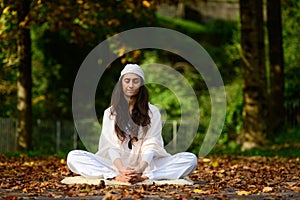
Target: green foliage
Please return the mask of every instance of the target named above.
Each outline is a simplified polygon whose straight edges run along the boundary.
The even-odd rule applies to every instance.
[[[166,17],[159,15],[157,15],[158,22],[158,26],[160,26],[171,29],[179,31],[182,33],[186,34],[191,37],[197,41],[206,48],[206,45],[214,46],[214,48],[219,47],[228,43],[232,43],[233,32],[237,30],[237,22],[220,20],[213,20],[205,24],[197,23],[189,20],[181,19],[175,19]]]
[[[236,80],[230,84],[226,84],[227,104],[227,111],[226,118],[222,134],[218,142],[218,145],[224,146],[227,148],[234,150],[239,148],[239,146],[237,142],[238,137],[240,137],[239,133],[241,132],[242,124],[242,109],[243,103],[242,86],[241,79]]]
[[[178,67],[181,69],[169,70],[173,69],[171,61],[169,61],[160,66],[146,67],[143,68],[146,75],[147,81],[153,84],[147,84],[150,94],[151,102],[157,105],[162,109],[166,110],[170,119],[180,119],[181,115],[187,116],[191,113],[195,111],[193,101],[195,104],[195,99],[197,99],[192,92],[194,88],[190,87],[195,85],[195,79],[200,79],[199,75],[195,76],[195,72],[191,72],[188,65]],[[144,52],[145,61],[144,59],[143,65],[147,66],[147,64],[160,63],[159,56],[160,51],[155,50]],[[181,107],[185,107],[185,109],[181,111]]]
[[[71,118],[71,105],[70,107],[72,88],[77,71],[88,52],[106,38],[116,33],[129,29],[153,24],[154,19],[154,14],[155,2],[146,3],[139,2],[135,4],[130,1],[123,1],[119,2],[111,1],[97,1],[89,0],[87,1],[77,1],[73,2],[67,1],[31,1],[30,14],[26,20],[18,25],[17,18],[17,14],[14,2],[10,1],[1,2],[0,23],[0,36],[1,40],[0,47],[0,99],[1,103],[0,116],[16,117],[16,108],[17,97],[16,92],[17,68],[16,63],[17,59],[16,54],[16,31],[18,26],[24,26],[31,29],[32,51],[33,101],[33,112],[36,118]],[[106,81],[110,88],[114,83]],[[109,75],[107,79],[112,78]]]
[[[185,20],[178,20],[174,22],[167,18],[163,18],[163,24],[171,28],[175,27],[178,30],[183,31],[198,41],[207,51],[215,62],[219,69],[223,78],[224,83],[226,84],[227,102],[227,112],[225,124],[219,143],[219,145],[230,148],[235,149],[239,147],[237,143],[235,142],[241,129],[242,121],[242,91],[240,63],[241,63],[240,54],[240,36],[238,22],[234,22],[217,20],[202,25],[194,23],[189,24],[189,22]],[[202,80],[198,79],[191,80],[198,96],[201,112],[199,128],[198,133],[195,138],[194,141],[189,150],[195,153],[199,152],[199,149],[201,145],[209,123],[210,123],[210,114],[211,110],[210,99],[207,89],[205,87],[200,90],[196,87],[198,82]],[[183,24],[188,24],[187,26]]]
[[[82,61],[89,51],[105,38],[122,31],[132,28],[155,25],[176,30],[186,34],[200,43],[207,51],[215,62],[219,69],[226,87],[227,97],[227,113],[224,129],[218,144],[218,148],[225,149],[229,152],[235,152],[240,148],[237,142],[242,122],[242,87],[240,51],[240,39],[239,22],[216,20],[203,24],[181,19],[172,19],[154,14],[155,9],[153,4],[149,7],[143,5],[142,1],[135,4],[128,0],[120,2],[112,1],[78,1],[74,4],[68,1],[32,1],[31,15],[27,25],[31,28],[32,48],[33,83],[33,106],[35,118],[71,118],[71,96],[74,79]],[[0,100],[1,104],[0,115],[8,117],[16,117],[16,84],[17,76],[15,40],[17,26],[15,8],[11,7],[3,7],[0,18]],[[299,77],[300,73],[298,52],[300,52],[300,29],[297,22],[300,21],[300,2],[296,0],[282,1],[283,32],[285,65],[286,100],[297,102],[300,98],[300,81]],[[205,84],[193,67],[186,66],[177,69],[187,80],[194,89],[200,104],[200,121],[198,133],[190,150],[194,152],[198,152],[210,120],[211,107],[209,95]],[[96,105],[98,117],[102,117],[103,111],[109,104],[110,97],[121,68],[125,62],[136,62],[134,55],[129,53],[114,62],[112,66],[107,69],[98,86],[96,97]],[[165,109],[170,119],[179,119],[181,114],[180,105],[175,94],[166,87],[152,84],[148,85],[152,103],[161,105],[161,109]],[[186,61],[178,56],[158,50],[146,50],[140,53],[144,60],[140,63],[162,63],[171,66],[178,62]],[[192,109],[194,105],[189,105],[188,109]],[[176,85],[176,79],[173,84]]]
[[[35,86],[33,89],[33,112],[35,117],[40,118],[56,119],[69,118],[71,117],[71,107],[65,105],[68,105],[71,99],[73,83],[75,79],[76,73],[87,51],[84,48],[80,49],[76,45],[69,43],[67,38],[63,34],[62,32],[51,32],[44,26],[42,27],[32,27],[32,46],[33,52],[32,56],[33,60],[33,82]]]
[[[16,45],[17,15],[16,9],[13,5],[4,7],[4,3],[1,3],[0,10],[1,10],[0,15],[0,76],[0,104],[1,102],[0,111],[0,115],[7,117],[13,117],[17,116],[16,109],[17,102],[15,97],[16,95],[16,87],[15,83],[17,79],[17,69],[15,65],[17,61],[16,52]]]
[[[300,96],[299,90],[300,86],[300,78],[299,80],[300,72],[299,64],[300,62],[300,57],[298,56],[300,51],[300,29],[299,25],[300,15],[299,11],[300,7],[300,2],[296,0],[290,0],[288,1],[282,1],[282,10],[283,32],[283,38],[285,69],[285,82],[286,96],[286,100],[290,102],[299,102]]]

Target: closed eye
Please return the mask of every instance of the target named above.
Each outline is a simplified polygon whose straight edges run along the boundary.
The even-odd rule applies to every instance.
[[[129,79],[131,78],[125,78],[124,81],[126,83],[130,83],[131,79],[132,80],[132,82],[136,84],[140,82],[140,79],[139,78]]]

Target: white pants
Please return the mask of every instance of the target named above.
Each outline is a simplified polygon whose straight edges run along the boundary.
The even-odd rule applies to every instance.
[[[178,153],[169,157],[166,157],[154,159],[155,165],[159,167],[151,171],[144,175],[151,179],[176,179],[184,177],[190,174],[196,169],[197,165],[197,158],[194,154],[187,152],[181,152],[183,153]],[[117,176],[118,172],[114,170],[112,166],[107,166],[101,161],[101,157],[89,152],[81,150],[74,150],[68,153],[67,160],[67,164],[69,168],[72,172],[76,173],[88,178],[112,178]]]

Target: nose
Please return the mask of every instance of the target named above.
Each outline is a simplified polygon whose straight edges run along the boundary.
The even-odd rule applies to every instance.
[[[132,88],[134,87],[134,84],[132,80],[129,82],[129,87]]]

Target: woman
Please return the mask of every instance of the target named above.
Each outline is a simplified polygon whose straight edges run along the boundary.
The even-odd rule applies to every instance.
[[[80,150],[74,150],[69,153],[67,159],[67,163],[70,170],[85,177],[112,179],[133,184],[148,179],[177,179],[188,175],[196,169],[197,165],[197,158],[193,153],[184,152],[171,155],[165,151],[161,133],[162,129],[161,116],[158,108],[149,103],[148,91],[144,85],[144,74],[141,68],[136,64],[127,64],[123,70],[112,96],[111,106],[105,110],[103,118],[102,131],[99,142],[98,152],[95,154]]]

